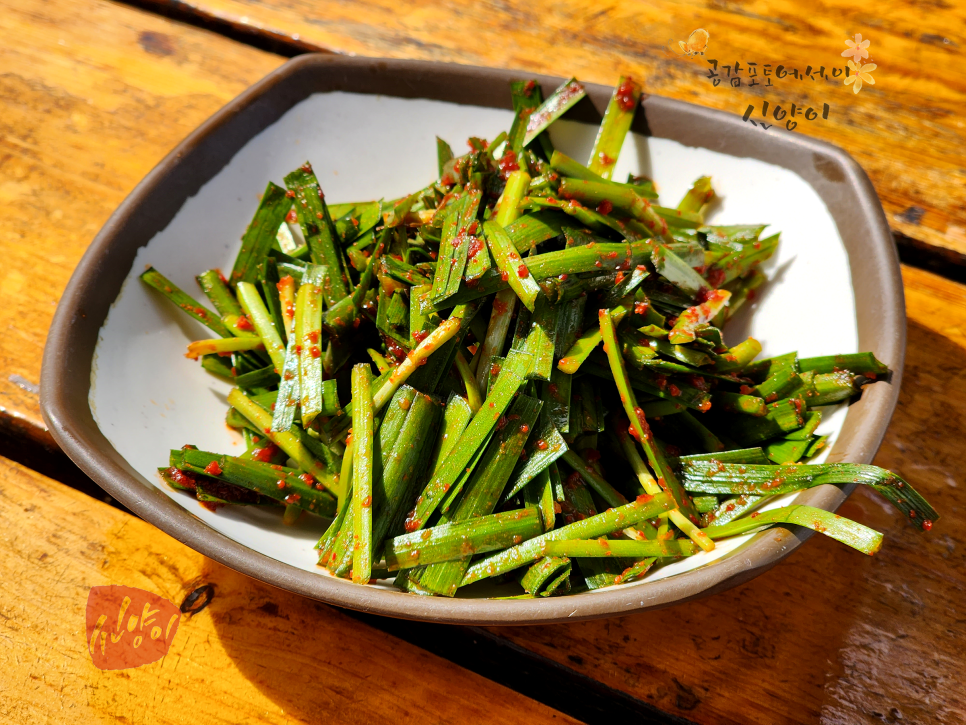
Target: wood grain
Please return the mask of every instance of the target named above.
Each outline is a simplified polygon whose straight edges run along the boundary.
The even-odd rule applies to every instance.
[[[119,203],[168,151],[221,106],[285,60],[148,13],[100,0],[46,0],[34,2],[4,1],[0,3],[0,214],[0,245],[4,261],[0,268],[0,427],[54,446],[41,421],[36,390],[46,333],[62,290],[90,241]]]
[[[0,573],[20,585],[0,603],[0,718],[8,722],[111,720],[315,721],[424,720],[419,703],[431,702],[441,721],[515,721],[522,708],[538,722],[558,715],[497,686],[317,604],[286,594],[219,567],[145,524],[8,463],[0,462]],[[887,533],[886,546],[869,560],[818,536],[775,570],[732,592],[665,611],[597,622],[495,631],[508,640],[670,712],[704,723],[966,722],[966,695],[959,665],[966,641],[964,536],[955,524],[965,509],[961,435],[966,428],[966,287],[905,267],[910,340],[901,404],[876,462],[902,472],[945,514],[928,537],[918,536],[874,497],[859,491],[841,511]],[[895,229],[924,242],[960,252],[966,250],[962,37],[949,34],[966,18],[963,7],[915,8],[911,2],[818,6],[806,17],[792,1],[759,4],[715,2],[526,5],[519,2],[460,4],[389,3],[207,0],[200,9],[302,37],[303,42],[343,52],[509,66],[610,82],[622,70],[646,77],[648,90],[740,113],[749,102],[831,104],[830,120],[797,129],[845,146],[871,174]],[[280,63],[282,59],[131,8],[93,0],[4,1],[0,17],[0,203],[4,264],[0,271],[0,424],[46,442],[31,384],[37,382],[45,332],[63,286],[94,233],[129,190],[176,143],[221,105]],[[150,589],[178,601],[202,582],[216,583],[214,604],[185,625],[173,651],[160,663],[126,673],[99,673],[83,652],[82,613],[87,586],[113,582]],[[664,47],[700,25],[712,32],[712,57],[798,66],[835,63],[844,38],[857,31],[873,39],[877,84],[854,96],[840,86],[778,86],[766,96],[747,88],[711,87],[696,60],[665,56]],[[362,697],[377,680],[394,697]],[[449,684],[428,692],[420,674]]]
[[[458,0],[278,0],[136,0],[144,6],[195,12],[199,18],[216,17],[248,29],[262,29],[274,39],[287,35],[301,46],[367,56],[434,60],[543,72],[613,85],[621,72],[644,77],[646,91],[740,114],[752,103],[759,118],[762,100],[788,111],[793,103],[802,108],[830,105],[829,120],[805,121],[799,115],[796,133],[806,133],[847,149],[871,176],[894,230],[928,246],[948,251],[953,258],[966,258],[966,129],[961,110],[966,100],[965,5],[952,3],[891,0],[869,4],[832,0],[810,5],[807,13],[797,0],[738,1],[726,0],[637,0],[596,3],[578,0],[537,3],[516,0],[465,2]],[[855,95],[841,77],[827,81],[795,80],[791,75],[767,88],[760,83],[763,64],[796,69],[846,67],[844,40],[859,32],[870,41],[875,83]],[[759,84],[752,87],[746,70],[740,88],[731,88],[727,77],[715,88],[707,77],[709,58],[723,64],[758,62]],[[667,50],[701,26],[711,37],[706,56],[690,59]]]
[[[0,458],[0,578],[9,585],[0,604],[0,716],[3,723],[232,723],[518,723],[523,712],[531,723],[576,723],[570,718],[357,621],[335,609],[255,582],[190,550],[148,524]],[[180,605],[188,594],[205,583],[214,586],[214,597],[206,608],[182,621],[167,655],[160,661],[134,669],[102,672],[93,666],[85,643],[85,610],[89,588],[109,584],[127,585],[153,592]]]
[[[900,402],[875,463],[896,471],[919,489],[943,516],[929,535],[920,535],[882,499],[860,488],[838,512],[885,533],[885,545],[875,557],[864,557],[825,537],[816,536],[779,566],[746,585],[714,597],[665,610],[611,620],[494,631],[500,636],[665,710],[703,724],[758,723],[821,723],[831,725],[902,722],[955,724],[966,722],[966,684],[960,671],[966,642],[966,536],[959,522],[966,511],[962,433],[966,428],[966,287],[921,270],[903,268],[910,333]]]

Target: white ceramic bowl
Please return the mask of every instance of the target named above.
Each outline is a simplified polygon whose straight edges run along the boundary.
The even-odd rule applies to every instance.
[[[281,184],[285,174],[310,159],[330,203],[399,197],[427,184],[436,176],[435,136],[441,136],[458,150],[469,136],[492,138],[511,124],[511,110],[422,97],[402,98],[382,92],[346,92],[335,87],[302,94],[268,122],[253,123],[220,168],[189,157],[168,166],[167,178],[186,162],[203,175],[196,190],[166,199],[172,213],[149,234],[127,238],[128,259],[117,253],[117,230],[105,227],[115,246],[102,256],[125,269],[111,272],[122,281],[96,334],[87,393],[91,421],[110,448],[109,457],[123,461],[122,491],[115,490],[116,476],[91,459],[104,445],[76,458],[111,494],[166,530],[178,533],[198,549],[234,567],[310,595],[354,607],[419,618],[496,623],[516,609],[513,621],[544,621],[570,616],[599,616],[673,601],[740,580],[772,563],[806,536],[784,530],[782,548],[756,552],[763,535],[739,536],[707,552],[654,570],[643,581],[570,597],[522,602],[429,599],[399,592],[383,582],[365,588],[331,577],[317,566],[313,546],[326,526],[325,519],[305,516],[295,527],[283,526],[277,512],[253,507],[226,507],[213,512],[161,482],[155,469],[166,464],[168,451],[190,442],[203,449],[235,454],[244,450],[240,437],[224,424],[229,386],[182,356],[187,342],[211,335],[137,280],[148,264],[203,300],[193,277],[212,266],[230,270],[242,235],[268,180]],[[778,253],[763,269],[771,279],[758,298],[731,321],[724,332],[732,343],[751,335],[763,342],[763,356],[797,350],[802,357],[859,351],[864,306],[857,307],[855,289],[869,270],[856,271],[856,245],[869,244],[869,230],[885,224],[877,204],[871,205],[864,241],[853,239],[828,191],[788,161],[788,151],[808,147],[820,176],[839,178],[833,199],[848,191],[870,204],[868,182],[845,154],[819,143],[783,132],[757,132],[776,158],[754,158],[754,139],[737,138],[744,154],[696,146],[693,140],[631,134],[625,143],[614,178],[641,172],[655,179],[664,204],[674,206],[698,175],[711,175],[718,198],[708,221],[717,224],[763,223],[782,234]],[[843,407],[827,413],[819,432],[832,435],[832,460],[868,461],[880,441],[897,392],[898,374],[870,406],[867,395],[859,405],[878,409],[864,424],[877,430],[841,434],[851,414]],[[597,124],[567,120],[554,125],[551,134],[555,146],[577,159],[588,157]],[[370,61],[316,58],[295,60],[261,85],[284,82],[312,70],[319,73],[358,70]],[[862,345],[901,371],[902,342],[882,328]],[[695,117],[718,128],[724,139],[752,131],[732,117],[696,108]],[[872,233],[873,248],[880,248],[879,292],[898,276],[895,261]],[[77,453],[68,425],[62,425],[48,395],[43,404],[54,432],[72,455]],[[845,496],[841,489],[798,494],[814,505],[837,506]],[[653,132],[662,104],[693,109],[677,102],[651,98],[640,115]],[[228,113],[248,112],[273,89],[256,87]],[[150,176],[132,196],[135,205],[146,205],[157,192]],[[198,155],[199,142],[210,141],[218,132],[202,127],[183,152]],[[460,68],[465,83],[475,72],[494,85],[511,75]],[[600,108],[608,90],[591,86],[591,97]],[[127,501],[132,486],[150,489]],[[48,348],[43,386],[50,385]],[[771,505],[786,505],[794,493]]]

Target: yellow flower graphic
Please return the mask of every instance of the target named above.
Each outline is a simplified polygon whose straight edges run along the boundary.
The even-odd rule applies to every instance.
[[[851,57],[856,62],[869,57],[868,48],[871,42],[870,40],[862,41],[862,34],[855,34],[854,40],[848,39],[844,41],[849,48],[841,53],[842,57]]]
[[[874,86],[875,82],[871,74],[878,66],[875,64],[870,64],[860,65],[850,60],[847,64],[853,74],[844,80],[845,85],[853,85],[853,91],[856,95],[861,89],[864,82]]]

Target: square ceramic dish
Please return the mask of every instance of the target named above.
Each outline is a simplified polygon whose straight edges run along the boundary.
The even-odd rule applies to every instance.
[[[136,276],[151,263],[186,290],[195,290],[193,275],[206,268],[230,268],[241,236],[265,184],[310,159],[331,202],[399,197],[435,177],[435,135],[456,146],[472,135],[491,138],[510,125],[508,82],[525,74],[460,66],[309,55],[293,60],[241,95],[186,139],[133,191],[92,243],[65,291],[48,338],[41,383],[43,415],[60,446],[100,485],[144,519],[213,559],[268,583],[335,604],[397,617],[479,624],[526,624],[614,615],[658,607],[719,591],[757,576],[799,546],[812,532],[791,527],[743,537],[706,554],[659,569],[642,582],[559,598],[501,601],[470,596],[453,599],[420,597],[379,584],[364,587],[333,578],[315,567],[312,546],[325,526],[322,519],[283,528],[277,516],[245,506],[207,512],[193,499],[163,486],[155,472],[171,448],[188,443],[230,453],[240,444],[224,424],[226,386],[181,357],[187,340],[208,336],[139,284]],[[823,431],[834,435],[829,460],[867,463],[878,448],[897,400],[905,343],[904,305],[897,255],[881,206],[866,175],[844,151],[800,135],[756,129],[734,116],[663,98],[646,97],[621,155],[617,177],[629,171],[653,175],[667,204],[678,199],[698,175],[711,174],[721,202],[711,219],[714,223],[767,223],[783,234],[779,252],[767,271],[771,280],[759,303],[730,322],[725,334],[739,339],[751,333],[763,342],[765,355],[797,349],[804,356],[870,350],[894,371],[890,381],[871,385],[858,403],[827,416]],[[579,159],[586,156],[612,89],[588,84],[588,96],[551,130],[555,145]],[[835,510],[854,487],[823,486],[797,495],[796,502]],[[537,77],[548,94],[561,79]]]

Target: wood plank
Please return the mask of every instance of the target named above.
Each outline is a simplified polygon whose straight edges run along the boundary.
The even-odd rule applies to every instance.
[[[946,515],[928,538],[917,537],[869,495],[857,493],[842,511],[887,532],[886,548],[870,560],[817,538],[774,571],[733,592],[662,612],[601,622],[498,631],[501,636],[643,700],[699,722],[881,722],[902,715],[908,721],[959,722],[966,720],[966,697],[957,665],[963,649],[963,535],[950,525],[962,508],[961,444],[966,338],[963,310],[966,288],[909,268],[904,269],[910,316],[909,362],[901,406],[878,459],[916,483]],[[42,5],[8,6],[0,17],[3,39],[0,206],[6,222],[0,236],[6,263],[0,273],[8,334],[0,340],[0,402],[6,422],[44,440],[35,397],[8,377],[37,382],[44,335],[58,295],[89,240],[123,196],[168,149],[217,108],[282,60],[125,7],[79,0],[51,0]],[[757,19],[738,6],[718,4],[694,12],[677,4],[668,21],[653,17],[665,5],[619,9],[596,18],[567,0],[538,11],[516,6],[443,6],[436,14],[401,3],[388,8],[289,2],[286,10],[294,20],[319,7],[327,14],[306,37],[339,50],[521,67],[608,82],[623,68],[648,77],[649,90],[739,112],[755,96],[743,89],[713,89],[696,80],[697,62],[662,57],[663,34],[678,39],[699,23],[708,27],[723,53],[745,53],[792,66],[809,63],[819,35],[859,31],[809,17],[807,26],[791,3],[773,5]],[[804,130],[845,145],[869,169],[897,230],[954,249],[963,232],[962,173],[960,104],[963,86],[956,62],[962,44],[941,44],[943,29],[958,22],[961,8],[927,16],[903,3],[891,3],[870,36],[903,61],[853,99],[835,89],[833,109],[849,107],[849,115]],[[129,525],[112,529],[88,518],[74,532],[106,531],[107,577],[125,562],[123,583],[184,597],[190,578],[217,576],[225,610],[181,655],[191,677],[177,680],[179,697],[196,677],[248,675],[199,692],[227,705],[197,704],[202,717],[239,717],[258,707],[306,719],[334,707],[307,677],[308,657],[282,667],[282,676],[252,664],[253,641],[274,659],[295,648],[297,629],[277,631],[289,621],[307,630],[321,616],[346,619],[333,610],[299,600],[219,568],[150,528],[127,539]],[[11,661],[35,667],[0,689],[0,714],[6,720],[34,721],[43,704],[64,701],[106,720],[114,712],[140,722],[147,706],[130,695],[136,686],[166,694],[161,680],[138,680],[147,667],[81,692],[86,679],[62,663],[83,656],[79,616],[63,615],[73,629],[52,629],[48,619],[22,619],[38,598],[11,598],[1,605],[9,642],[38,630],[46,633],[39,650],[2,648],[3,677],[23,673]],[[95,503],[52,506],[50,495],[28,488],[29,499],[43,504],[15,524],[4,518],[4,542],[35,558],[4,578],[44,584],[58,578],[80,588],[111,580],[88,577],[104,555],[70,535],[69,517]],[[45,540],[66,544],[86,565],[69,558],[40,561],[36,524],[48,506],[58,515]],[[309,706],[283,692],[287,677],[312,693]],[[38,235],[47,261],[41,286],[33,283]],[[323,673],[352,665],[344,660],[323,660],[327,650],[317,645]],[[917,226],[895,218],[916,205],[924,210]],[[527,26],[549,29],[554,48],[535,31],[513,36]],[[280,617],[263,616],[255,607],[276,603]],[[274,3],[245,6],[244,14],[278,9]],[[778,87],[774,99],[786,106],[792,95]],[[808,90],[801,99],[820,103],[824,94]],[[62,613],[64,594],[46,604]],[[217,13],[242,9],[218,0]],[[337,706],[346,708],[351,694],[341,690]],[[783,27],[779,44],[764,30]],[[402,651],[392,639],[377,651]],[[82,609],[86,589],[68,605]],[[838,43],[830,43],[823,55],[838,55]],[[159,539],[177,548],[158,553]]]
[[[929,499],[943,517],[928,536],[919,534],[881,498],[862,489],[851,496],[839,513],[882,531],[886,538],[881,552],[868,558],[818,535],[777,567],[746,585],[714,597],[665,610],[603,621],[513,629],[495,629],[494,633],[659,708],[703,724],[758,723],[849,723],[911,722],[966,723],[966,684],[961,673],[962,654],[966,646],[966,534],[958,523],[966,508],[962,434],[966,429],[966,287],[924,271],[904,267],[909,340],[900,404],[874,463],[899,472]]]
[[[0,213],[0,246],[5,261],[0,269],[0,330],[0,426],[54,446],[41,421],[36,388],[47,331],[61,292],[90,241],[124,197],[167,152],[222,105],[282,63],[284,59],[148,13],[100,0],[51,0],[26,3],[5,0],[0,3]]]
[[[741,114],[752,103],[759,118],[763,99],[788,111],[793,103],[801,108],[831,106],[828,121],[798,121],[796,132],[815,136],[846,148],[871,176],[894,230],[963,263],[966,259],[966,128],[961,113],[966,97],[966,38],[951,33],[966,21],[966,5],[944,4],[942,12],[912,0],[891,0],[857,11],[854,2],[831,0],[805,14],[796,0],[769,0],[753,4],[680,0],[602,4],[578,0],[538,3],[514,0],[498,3],[471,3],[449,0],[428,4],[415,0],[240,0],[135,0],[143,6],[213,18],[247,29],[261,29],[274,40],[288,35],[299,46],[370,56],[445,61],[549,73],[612,85],[623,71],[645,78],[646,91]],[[719,66],[757,62],[759,78],[765,63],[795,69],[845,67],[844,40],[858,32],[871,41],[869,61],[877,63],[874,86],[867,85],[856,96],[841,78],[826,81],[774,79],[774,87],[752,86],[745,69],[740,89],[730,87],[727,77],[715,88],[707,77],[709,59],[718,59]],[[689,59],[668,51],[700,26],[711,34],[707,55]]]
[[[201,556],[148,524],[1,458],[0,463],[0,581],[18,583],[6,589],[0,608],[0,719],[6,723],[152,722],[261,723],[426,723],[517,723],[523,711],[531,723],[577,723],[573,719],[360,622],[331,607],[263,585]],[[183,620],[164,659],[132,670],[99,671],[92,663],[85,644],[85,610],[89,588],[110,583],[152,591],[180,605],[188,594],[206,583],[214,587],[214,596],[207,608]]]

